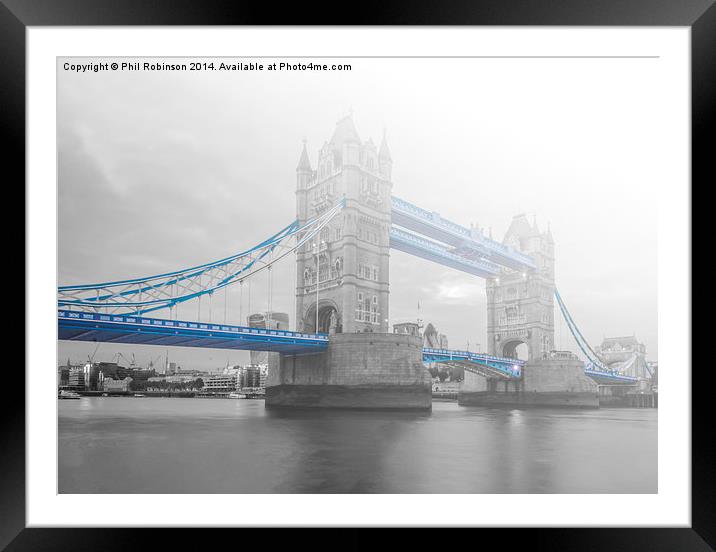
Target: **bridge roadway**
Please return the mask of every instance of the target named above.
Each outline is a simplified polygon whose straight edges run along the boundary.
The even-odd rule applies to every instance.
[[[220,324],[150,318],[142,316],[101,314],[63,310],[58,310],[58,339],[146,345],[195,347],[278,352],[288,354],[307,354],[326,349],[328,345],[328,334],[314,334]]]
[[[467,370],[489,377],[498,377],[502,379],[515,379],[520,377],[521,371],[525,361],[466,351],[461,351],[431,348],[423,348],[423,361],[426,363],[443,363],[462,366]]]
[[[213,323],[158,319],[141,316],[102,314],[63,310],[58,310],[58,339],[64,340],[163,346],[175,346],[277,352],[287,354],[309,354],[326,350],[330,337],[326,334],[315,334]],[[524,361],[465,351],[429,348],[423,348],[423,360],[427,363],[435,362],[461,365],[467,369],[485,376],[513,379],[520,377]],[[634,384],[636,379],[588,369],[585,373],[600,383]]]
[[[159,319],[140,316],[103,314],[58,310],[58,338],[62,340],[88,341],[145,345],[197,347],[276,352],[287,354],[311,354],[327,348],[329,340],[328,334],[317,334],[210,323]],[[504,377],[514,377],[524,363],[523,361],[461,351],[424,348],[424,362],[452,362],[469,361],[482,363],[491,370]]]
[[[608,372],[590,369],[585,369],[584,373],[594,380],[597,384],[604,385],[636,385],[639,379],[629,376],[624,376],[614,372]]]

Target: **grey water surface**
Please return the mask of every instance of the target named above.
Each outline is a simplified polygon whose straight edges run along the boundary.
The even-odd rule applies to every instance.
[[[615,409],[583,410],[462,407],[453,402],[434,401],[432,413],[323,410],[279,411],[264,408],[263,400],[129,397],[84,397],[79,400],[59,401],[59,493],[657,493],[657,411],[653,409]]]

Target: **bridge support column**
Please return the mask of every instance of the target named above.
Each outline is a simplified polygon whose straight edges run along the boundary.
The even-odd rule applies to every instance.
[[[430,375],[422,361],[422,341],[417,337],[401,334],[354,333],[331,335],[327,352],[308,355],[281,355],[279,361],[270,365],[266,386],[266,407],[354,408],[359,409],[413,409],[430,410],[432,403]]]
[[[584,374],[582,361],[567,359],[550,359],[530,362],[524,366],[521,380],[493,385],[488,379],[478,375],[466,372],[464,381],[458,397],[458,404],[467,406],[472,405],[493,406],[502,405],[523,406],[527,407],[531,406],[599,408],[598,386],[593,380]]]

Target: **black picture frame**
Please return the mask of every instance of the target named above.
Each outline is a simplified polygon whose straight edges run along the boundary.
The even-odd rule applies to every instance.
[[[279,5],[213,0],[0,0],[0,119],[7,138],[3,167],[15,169],[15,177],[7,182],[6,189],[19,188],[25,176],[25,31],[27,26],[124,25],[234,25],[281,24],[464,25],[689,26],[692,32],[692,206],[694,192],[715,182],[709,138],[714,135],[714,99],[716,95],[716,8],[711,0],[572,0],[559,2],[542,0],[493,0],[476,2],[468,0],[415,0],[409,4],[391,0],[360,2],[359,9],[340,11],[338,5],[318,2]],[[712,389],[705,364],[706,383],[692,388],[692,528],[576,529],[487,529],[466,538],[475,545],[497,538],[505,546],[523,541],[532,550],[598,550],[703,551],[716,549],[716,446],[713,438]],[[143,529],[25,529],[25,406],[23,393],[14,391],[0,402],[3,447],[0,456],[0,547],[9,550],[121,550],[149,548],[157,536],[167,548],[176,544],[200,547],[217,540],[205,531],[151,530]],[[411,535],[424,546],[454,545],[455,534],[428,535],[419,530]],[[370,530],[352,529],[351,549],[383,538]],[[241,530],[241,546],[265,546],[266,532]],[[309,538],[313,547],[325,545],[335,548],[331,535],[317,540],[312,535],[291,531],[290,542]],[[344,543],[348,546],[345,536],[335,537]]]

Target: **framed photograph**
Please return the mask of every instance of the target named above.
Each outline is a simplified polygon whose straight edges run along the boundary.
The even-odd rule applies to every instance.
[[[151,547],[140,528],[371,527],[521,528],[531,547],[555,549],[708,550],[716,544],[713,453],[707,358],[692,370],[691,273],[692,180],[711,178],[707,140],[713,125],[715,9],[710,1],[591,3],[508,5],[498,2],[363,6],[352,21],[334,21],[328,8],[311,7],[311,21],[299,5],[282,12],[223,3],[2,2],[3,122],[11,137],[6,163],[17,167],[26,189],[26,358],[23,390],[8,383],[0,544],[10,550]],[[208,537],[181,532],[181,543],[201,546]],[[264,537],[242,531],[242,545],[264,545]]]

